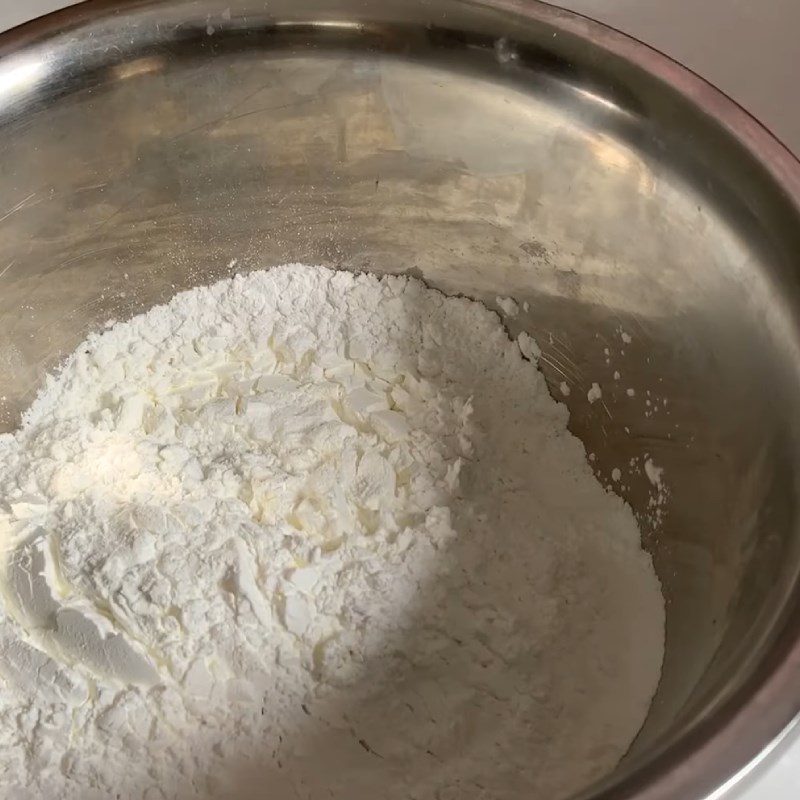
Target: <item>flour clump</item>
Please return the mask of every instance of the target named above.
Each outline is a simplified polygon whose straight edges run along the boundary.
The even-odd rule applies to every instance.
[[[285,798],[365,800],[376,798],[563,798],[613,768],[639,730],[658,682],[663,652],[664,612],[660,587],[629,507],[595,481],[581,443],[566,430],[568,411],[552,399],[535,362],[538,348],[511,341],[496,314],[473,300],[445,296],[416,280],[287,265],[184,292],[151,311],[91,336],[45,384],[14,435],[0,436],[0,538],[3,556],[0,619],[0,782],[13,798]]]

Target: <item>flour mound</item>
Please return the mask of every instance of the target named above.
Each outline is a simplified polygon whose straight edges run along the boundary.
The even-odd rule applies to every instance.
[[[535,362],[535,342],[511,342],[497,316],[475,301],[444,296],[412,278],[360,275],[289,264],[181,293],[169,303],[90,337],[45,384],[14,436],[0,437],[0,539],[3,555],[0,626],[0,783],[13,798],[288,798],[357,800],[423,798],[559,800],[614,768],[644,720],[658,681],[663,653],[664,611],[659,584],[629,508],[594,479],[580,442],[567,431],[567,408],[552,400]]]

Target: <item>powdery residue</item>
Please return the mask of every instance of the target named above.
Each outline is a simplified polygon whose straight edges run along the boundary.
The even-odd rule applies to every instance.
[[[593,382],[587,394],[587,398],[589,403],[593,403],[602,398],[602,391],[598,383]]]
[[[496,303],[504,315],[511,318],[516,317],[519,313],[519,307],[517,303],[513,298],[498,296],[496,299]]]

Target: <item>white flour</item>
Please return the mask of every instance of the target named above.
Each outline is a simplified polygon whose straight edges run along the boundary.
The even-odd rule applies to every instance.
[[[475,301],[445,297],[413,279],[347,274],[293,264],[197,289],[88,339],[45,386],[15,436],[0,437],[0,539],[4,555],[0,643],[0,782],[8,798],[263,798],[557,800],[611,769],[642,724],[658,680],[663,650],[664,612],[659,585],[629,508],[594,479],[580,442],[566,431],[567,409],[551,399],[535,363],[535,341],[510,342],[497,316]]]

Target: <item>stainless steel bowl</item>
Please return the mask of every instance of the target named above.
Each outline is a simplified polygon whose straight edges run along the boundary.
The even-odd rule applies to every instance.
[[[572,428],[595,454],[598,475],[648,455],[664,470],[671,494],[661,525],[650,525],[652,488],[645,474],[634,478],[624,496],[640,514],[668,601],[668,638],[663,680],[647,724],[616,773],[584,795],[599,800],[695,800],[734,780],[800,713],[800,446],[800,165],[754,119],[696,76],[638,42],[583,18],[523,0],[270,0],[139,0],[132,2],[89,2],[0,36],[0,429],[12,429],[46,373],[92,329],[166,299],[177,290],[258,266],[297,260],[385,272],[414,271],[436,286],[487,300],[507,294],[531,306],[509,325],[531,331],[543,345],[542,366],[552,387],[569,381]],[[589,404],[585,394],[593,381],[601,383],[604,403]]]

